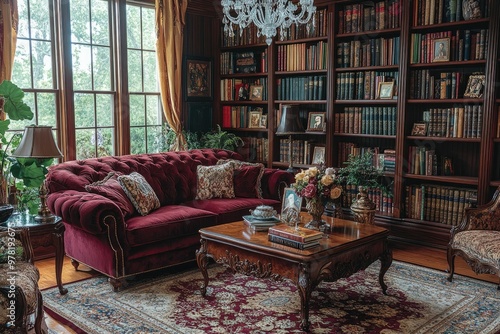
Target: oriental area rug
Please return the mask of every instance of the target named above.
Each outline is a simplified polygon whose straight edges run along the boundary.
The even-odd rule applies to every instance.
[[[88,333],[197,333],[303,333],[300,328],[300,299],[296,286],[289,281],[275,282],[268,279],[258,279],[231,272],[220,266],[212,265],[209,269],[210,280],[205,298],[201,296],[200,289],[203,280],[199,270],[191,268],[181,273],[157,275],[132,281],[125,290],[114,293],[105,277],[99,277],[66,285],[69,291],[64,297],[54,288],[43,291],[44,304],[47,312],[58,320]],[[318,333],[500,333],[500,293],[495,284],[455,275],[453,283],[447,282],[447,273],[395,261],[385,276],[388,295],[383,294],[378,282],[378,271],[381,264],[377,261],[368,268],[348,278],[332,282],[322,282],[312,294],[310,308],[310,332]]]

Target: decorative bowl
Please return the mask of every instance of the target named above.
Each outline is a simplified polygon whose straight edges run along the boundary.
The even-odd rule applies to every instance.
[[[254,210],[249,210],[252,216],[257,219],[269,219],[277,216],[277,212],[272,208],[274,207],[263,205],[259,205],[261,206],[257,206]]]
[[[0,204],[0,223],[2,223],[8,220],[11,215],[12,215],[14,208],[12,205],[8,204]]]

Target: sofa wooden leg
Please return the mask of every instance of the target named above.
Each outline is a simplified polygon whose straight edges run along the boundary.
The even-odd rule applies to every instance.
[[[447,254],[447,260],[449,268],[448,269],[449,274],[448,279],[449,282],[452,282],[454,273],[454,266],[455,256],[450,249],[448,249]]]
[[[79,263],[79,262],[73,259],[71,259],[71,263],[75,269],[77,271],[78,271]]]
[[[125,278],[118,279],[114,278],[109,278],[108,280],[112,287],[113,292],[117,292],[129,285],[128,284]]]

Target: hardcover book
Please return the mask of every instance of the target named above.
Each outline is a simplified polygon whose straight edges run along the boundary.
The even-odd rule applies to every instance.
[[[285,224],[280,224],[269,228],[269,235],[275,235],[291,240],[296,241],[300,243],[307,243],[312,241],[317,240],[322,238],[323,233],[315,230],[308,229],[303,227],[299,227],[297,232],[294,227],[289,226]]]

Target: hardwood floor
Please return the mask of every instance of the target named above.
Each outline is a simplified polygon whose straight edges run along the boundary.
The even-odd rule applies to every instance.
[[[444,271],[448,268],[446,257],[446,252],[443,250],[430,248],[411,244],[398,243],[392,245],[394,260],[402,261],[435,269]],[[66,284],[99,275],[94,271],[89,269],[80,264],[79,270],[75,271],[69,259],[65,257],[62,276],[63,283]],[[54,259],[46,259],[35,262],[39,270],[41,277],[39,281],[39,285],[40,289],[45,289],[56,285]],[[499,279],[497,276],[484,274],[480,275],[476,275],[467,265],[462,259],[457,257],[455,262],[456,274],[463,275],[499,284]],[[48,327],[60,334],[76,333],[73,330],[59,323],[50,317],[46,315]]]

